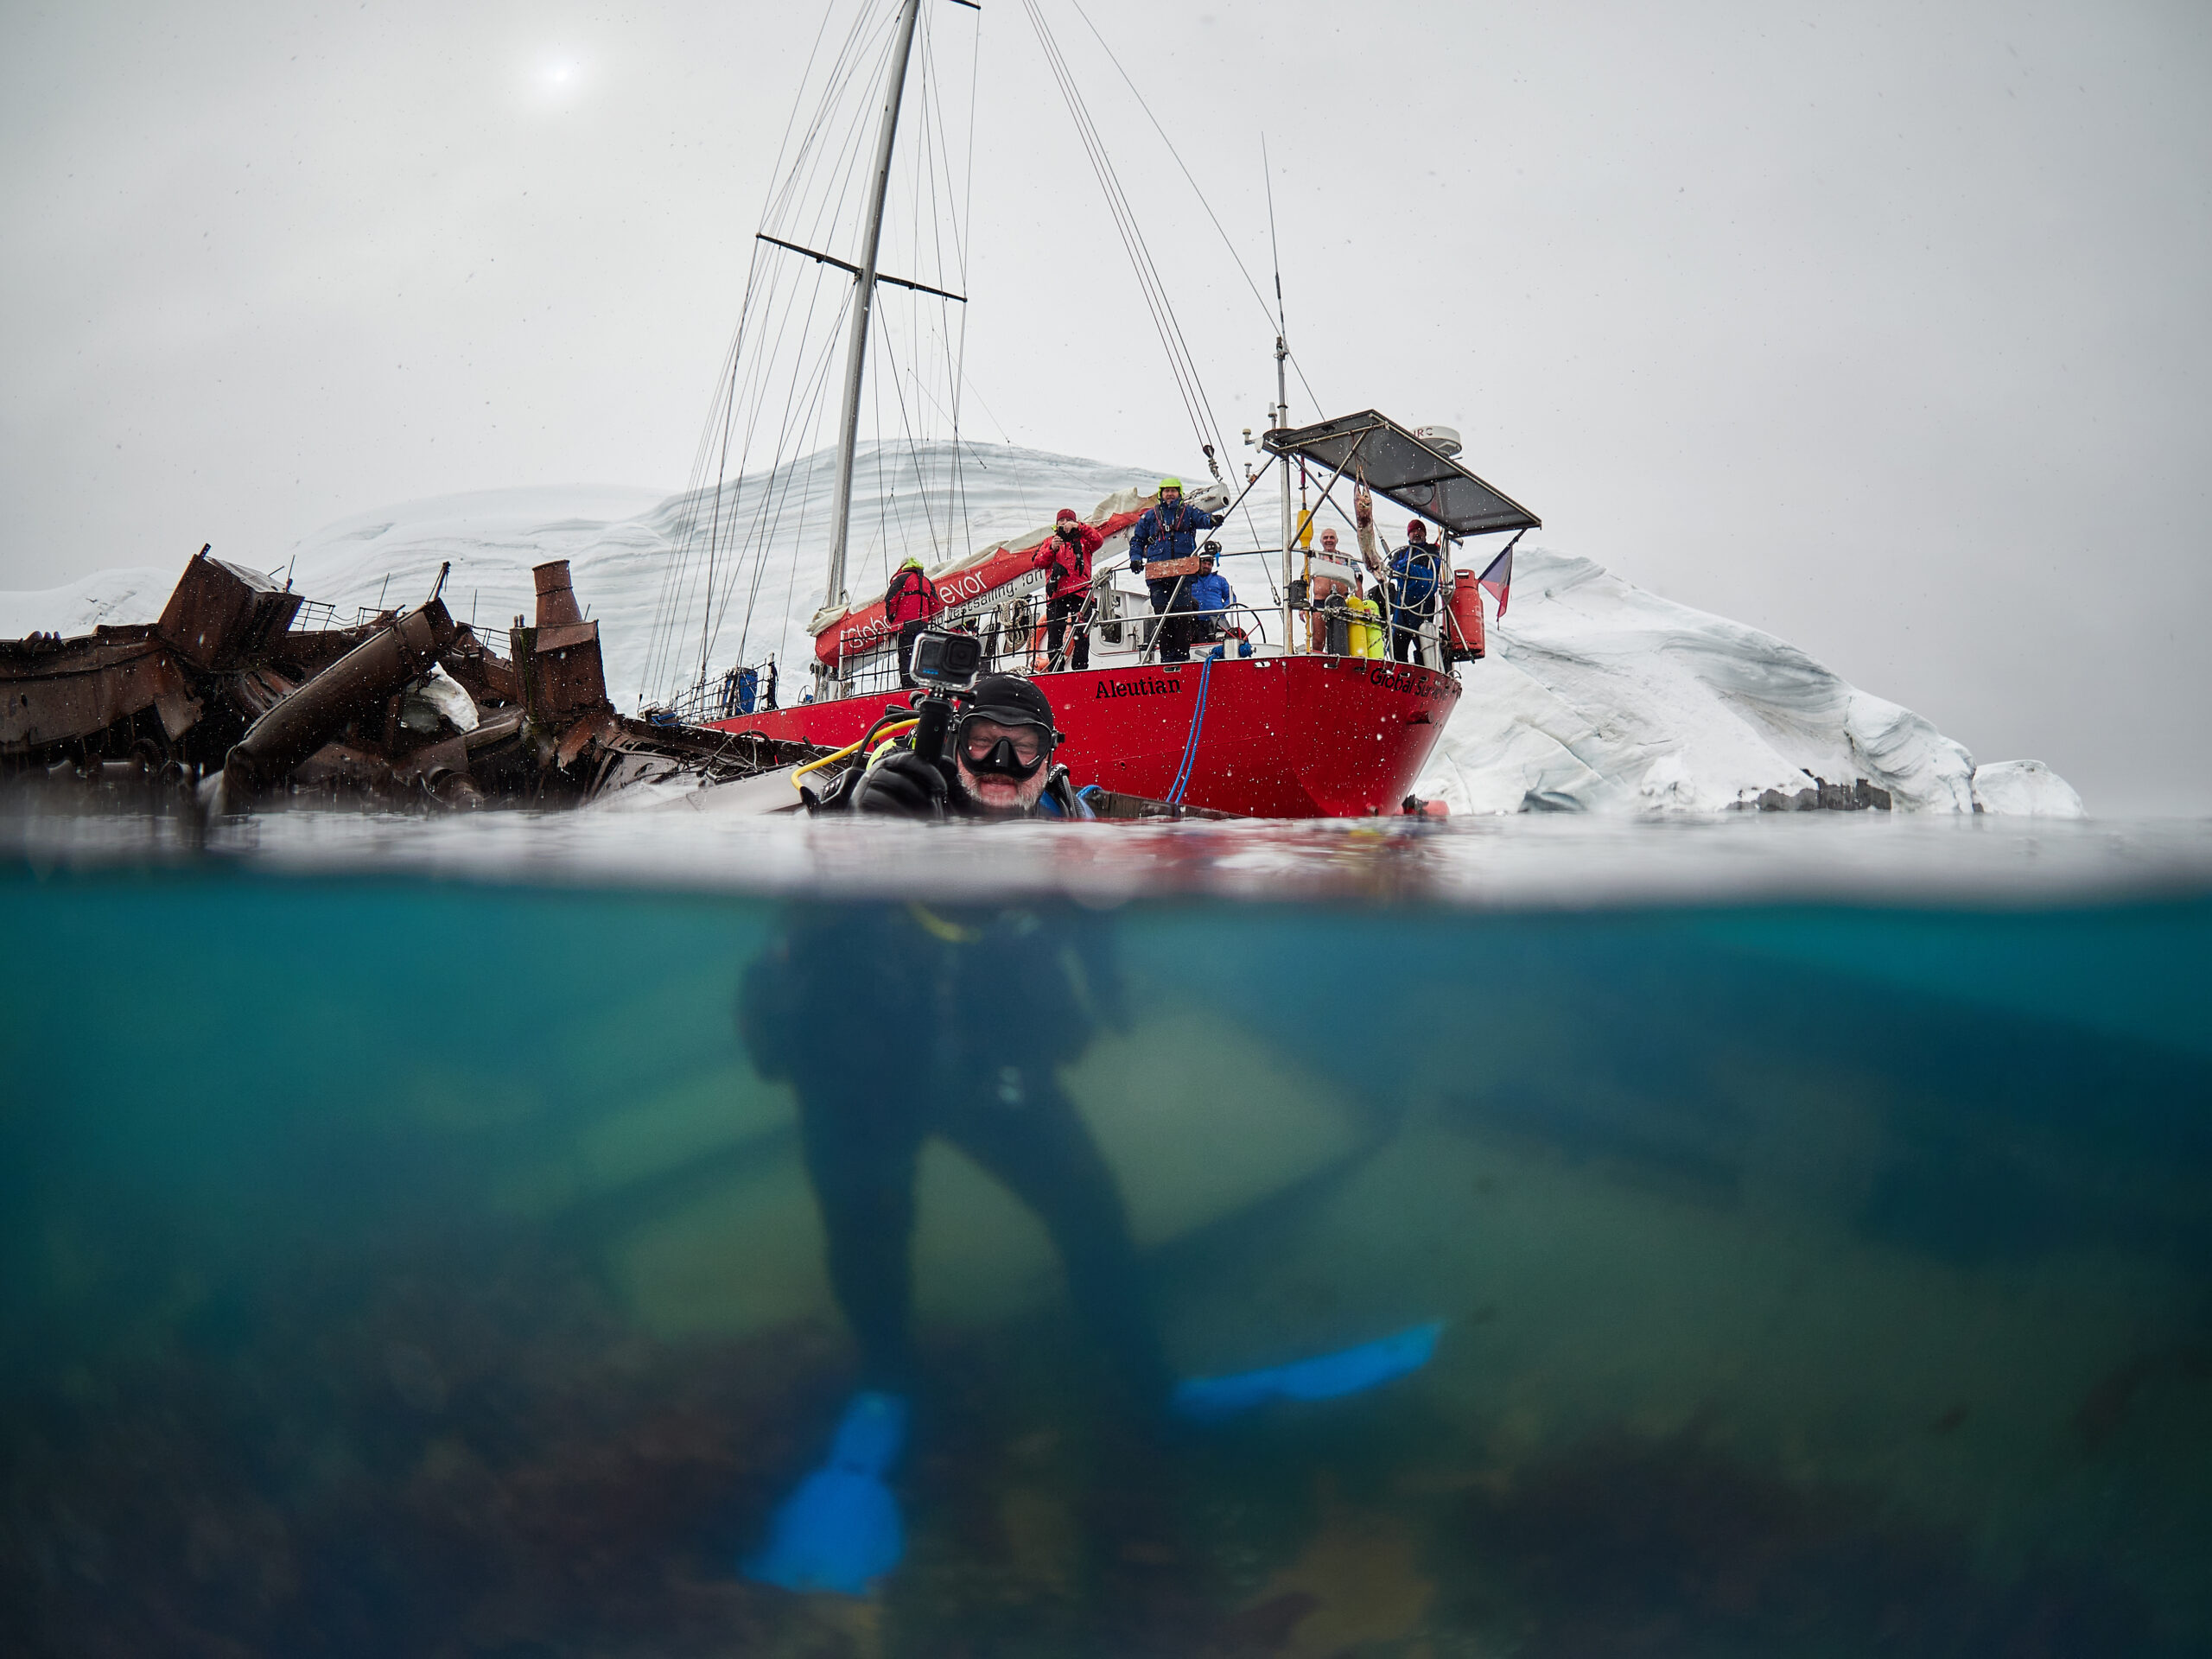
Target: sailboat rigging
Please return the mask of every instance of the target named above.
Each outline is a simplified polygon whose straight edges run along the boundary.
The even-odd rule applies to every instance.
[[[1185,601],[1185,580],[1141,584],[1119,569],[1156,480],[1095,490],[1086,520],[1103,538],[1086,599],[1057,653],[1044,623],[1045,529],[975,543],[973,524],[1042,523],[1046,512],[959,431],[965,377],[967,179],[957,177],[923,0],[863,0],[828,56],[829,18],[808,71],[820,90],[812,117],[787,133],[785,166],[762,214],[743,309],[696,464],[659,611],[665,640],[696,625],[696,673],[657,639],[654,662],[667,718],[839,747],[856,740],[903,691],[895,626],[880,601],[854,600],[849,588],[861,502],[874,502],[868,544],[882,562],[920,564],[947,606],[938,621],[976,632],[995,669],[1031,675],[1052,701],[1077,784],[1237,814],[1304,817],[1395,810],[1464,690],[1452,664],[1481,654],[1479,587],[1452,567],[1462,537],[1535,527],[1539,520],[1458,464],[1456,435],[1399,424],[1374,411],[1293,429],[1279,257],[1273,316],[1277,395],[1259,448],[1278,476],[1279,538],[1240,518],[1254,545],[1219,549],[1221,562],[1252,561],[1270,577],[1270,605]],[[1189,346],[1081,91],[1037,0],[1022,2],[1133,269],[1211,479],[1190,497],[1225,526],[1267,475],[1252,472],[1233,498],[1220,473],[1221,435]],[[1311,549],[1313,527],[1346,473],[1442,532],[1419,584]],[[776,707],[777,654],[790,652],[797,615],[811,641],[809,682],[798,705]],[[1328,473],[1318,502],[1293,525],[1291,466]],[[834,443],[815,448],[826,392],[839,391]],[[775,547],[786,549],[781,626],[775,622]],[[1364,578],[1392,613],[1376,628]],[[968,173],[972,175],[975,71],[970,69]],[[949,421],[950,442],[925,435],[932,415]],[[887,224],[896,222],[898,262],[887,257]],[[821,562],[810,581],[799,557],[810,546]],[[715,659],[734,620],[737,651]],[[899,188],[910,213],[889,213]]]

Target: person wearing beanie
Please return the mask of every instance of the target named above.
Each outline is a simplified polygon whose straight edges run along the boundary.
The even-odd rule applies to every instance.
[[[822,1457],[766,1518],[760,1545],[737,1563],[747,1579],[796,1592],[868,1596],[899,1566],[906,1535],[890,1477],[931,1384],[913,1328],[912,1249],[920,1154],[932,1136],[953,1144],[1038,1217],[1059,1255],[1068,1295],[1092,1339],[1122,1408],[1153,1436],[1163,1424],[1211,1425],[1285,1401],[1330,1401],[1373,1389],[1427,1364],[1443,1326],[1433,1320],[1354,1347],[1243,1372],[1178,1379],[1163,1349],[1120,1184],[1060,1077],[1105,1027],[1127,1032],[1130,1020],[1111,919],[1074,904],[984,899],[963,903],[793,903],[741,982],[736,1021],[756,1072],[796,1095],[800,1149],[822,1224],[830,1286],[858,1347],[858,1377]],[[1067,772],[1049,764],[1056,738],[1050,701],[1032,681],[996,674],[979,680],[955,723],[944,769],[895,744],[856,778],[848,810],[919,817],[1050,816]]]
[[[1088,666],[1089,630],[1083,617],[1090,603],[1092,578],[1091,558],[1103,543],[1103,532],[1079,519],[1072,509],[1060,509],[1052,532],[1034,556],[1034,566],[1047,569],[1047,640],[1049,671],[1058,671],[1070,664],[1079,672]],[[1075,632],[1071,653],[1063,654],[1063,641],[1072,620]]]
[[[1394,657],[1402,663],[1419,661],[1420,628],[1433,615],[1440,584],[1440,569],[1437,549],[1428,542],[1426,523],[1416,518],[1408,524],[1408,543],[1392,555],[1389,566],[1389,588]]]
[[[1043,818],[1090,819],[1096,815],[1073,788],[1066,766],[1052,764],[1052,756],[1059,740],[1050,701],[1033,682],[1016,675],[988,675],[962,697],[944,760],[933,763],[906,747],[906,739],[887,746],[862,768],[849,773],[823,802],[821,809],[925,820]]]

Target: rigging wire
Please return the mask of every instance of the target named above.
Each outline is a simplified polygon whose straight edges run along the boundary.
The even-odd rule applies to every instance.
[[[1267,302],[1199,184],[1135,81],[1084,8],[1080,0],[1069,1],[1128,89],[1184,175],[1266,317],[1269,315]],[[1323,407],[1306,378],[1294,354],[1289,359],[1317,412]],[[1275,261],[1280,272],[1279,251]]]
[[[1039,0],[1022,0],[1067,103],[1078,136],[1082,138],[1145,296],[1181,391],[1187,374],[1186,409],[1195,401],[1205,411],[1203,422],[1192,408],[1192,421],[1213,477],[1226,487],[1216,454],[1228,450],[1173,309],[1103,145],[1058,47],[1043,17]],[[1248,510],[1244,516],[1248,532],[1257,543],[1262,537]],[[1213,443],[1206,442],[1208,425],[1212,428]]]
[[[683,543],[670,568],[656,611],[654,638],[647,650],[647,685],[665,683],[677,622],[697,604],[710,642],[715,632],[708,619],[715,604],[714,568],[724,544],[722,518],[729,469],[729,449],[743,403],[759,410],[760,365],[747,363],[745,341],[774,312],[785,285],[778,268],[762,264],[760,245],[754,244],[744,302],[687,488]],[[763,207],[763,222],[778,220],[798,181],[810,174],[809,157],[817,163],[825,147],[819,142],[867,53],[868,14],[857,11],[830,68],[791,165]],[[703,550],[698,546],[698,505],[710,457],[716,457],[715,480]],[[791,131],[805,101],[805,79],[803,76],[778,156],[788,154]],[[826,11],[808,63],[816,61],[832,14]],[[740,456],[740,474],[751,444],[754,419],[747,419]],[[854,123],[841,149],[850,149]]]
[[[974,539],[964,471],[961,464],[961,389],[966,378],[964,365],[967,329],[967,307],[963,307],[958,318],[958,342],[954,353],[949,393],[950,422],[954,448],[953,477],[963,529],[963,546],[973,546]],[[972,227],[972,193],[975,148],[975,125],[979,82],[981,24],[972,32],[968,132],[961,217],[963,227]],[[969,293],[969,230],[963,229],[955,238],[960,263],[961,292]]]
[[[773,276],[748,295],[747,310],[777,323],[766,351],[758,351],[717,416],[725,424],[724,448],[736,449],[734,469],[725,456],[717,495],[752,495],[754,509],[740,521],[725,509],[708,524],[709,551],[741,544],[756,556],[737,562],[716,586],[699,684],[742,589],[739,658],[747,656],[770,573],[766,548],[781,540],[791,549],[785,609],[795,585],[817,459],[815,445],[823,420],[833,351],[826,348],[811,369],[787,380],[782,419],[769,419],[773,438],[765,474],[749,471],[767,389],[765,367],[784,359],[781,342],[795,321],[787,283]],[[857,154],[880,101],[843,96],[867,70],[864,92],[880,85],[888,65],[888,30],[865,30],[857,21],[846,40],[786,175],[773,192],[766,223],[814,246],[833,245],[826,232],[846,218],[852,198],[849,184],[829,194],[815,188],[834,158],[836,181],[858,177]],[[941,551],[951,524],[939,525],[931,495],[931,461],[907,381],[928,407],[944,408],[927,389],[928,341],[937,341],[946,361],[946,397],[957,397],[961,380],[940,299],[934,325],[921,296],[901,296],[914,320],[909,327],[878,293],[880,334],[872,358],[875,430],[886,434],[882,379],[891,378],[908,463],[922,499],[922,524],[910,526],[911,509],[899,512],[892,477],[881,435],[872,441],[869,460],[880,486],[878,552],[887,557],[894,537],[908,550],[916,530],[926,535],[932,553]],[[901,149],[912,225],[918,241],[912,252],[941,273],[957,266],[964,288],[968,257],[963,214],[949,212],[954,151],[945,134],[944,100],[936,85],[934,38],[925,28],[922,35],[921,109],[909,124],[918,141]],[[963,207],[972,200],[974,93],[979,84],[979,41],[971,58],[969,158]],[[963,455],[956,415],[946,463],[959,490]],[[849,318],[853,287],[840,283],[840,316]],[[797,332],[803,339],[813,333],[811,305]],[[797,509],[796,540],[784,536]]]
[[[1136,219],[1074,76],[1036,0],[1022,1],[1071,117],[1071,121],[1105,196],[1110,217],[1128,255],[1192,426],[1217,478],[1217,447],[1226,448],[1164,285]]]
[[[684,546],[672,564],[660,609],[688,613],[696,595],[702,619],[702,684],[714,640],[720,635],[714,619],[718,596],[713,572],[725,545],[726,506],[734,506],[730,485],[730,448],[736,442],[741,486],[762,408],[762,368],[781,354],[773,348],[747,361],[744,347],[748,333],[757,337],[759,327],[781,313],[779,340],[789,323],[791,307],[783,302],[791,289],[775,265],[763,266],[757,244],[728,372],[701,448],[709,452],[719,435],[720,449],[703,550],[697,544],[696,493],[704,484],[706,454],[702,454],[692,485],[693,508]],[[868,55],[870,32],[866,11],[857,13],[833,64],[792,162],[764,211],[764,221],[779,224],[790,206],[794,188],[817,168],[826,151],[850,152],[860,130],[858,116],[846,123],[842,143],[823,143],[845,93]],[[667,653],[662,649],[648,657],[649,678],[665,681]],[[791,431],[789,404],[777,448],[781,453]],[[793,114],[805,104],[803,84]],[[670,639],[669,627],[661,628],[661,639]],[[696,573],[702,554],[706,570]],[[849,176],[849,164],[837,170]]]
[[[685,618],[700,613],[696,687],[703,696],[719,644],[734,624],[741,664],[780,585],[788,645],[810,524],[818,523],[837,345],[856,293],[853,283],[756,242],[751,251],[744,297],[671,537],[680,543],[663,587],[646,680],[672,691],[675,637]],[[1013,442],[964,368],[968,313],[953,317],[919,294],[879,295],[870,365],[880,557],[921,534],[938,554],[957,531],[974,542],[970,471],[993,468],[963,429],[969,398]],[[861,5],[842,34],[826,15],[806,61],[818,89],[810,109],[804,76],[777,153],[779,176],[766,194],[761,229],[806,247],[836,249],[858,216],[857,182],[892,48],[893,22],[880,6]],[[965,292],[969,287],[975,149],[980,101],[980,29],[972,36],[965,158],[951,144],[934,31],[925,26],[918,41],[920,107],[911,118],[897,199],[912,222],[897,229],[886,253],[906,241],[906,268]],[[1023,3],[1129,259],[1186,415],[1217,480],[1226,443],[1179,316],[1077,80],[1037,0]],[[897,503],[893,474],[912,476],[920,507]],[[1167,145],[1225,244],[1227,233],[1171,143]],[[950,419],[950,440],[939,453],[927,433],[935,417]],[[887,428],[884,377],[890,377],[898,429]],[[931,481],[941,464],[947,501],[932,502]],[[1026,510],[1029,491],[1019,476],[1007,479]],[[1077,0],[1082,22],[1106,45]]]

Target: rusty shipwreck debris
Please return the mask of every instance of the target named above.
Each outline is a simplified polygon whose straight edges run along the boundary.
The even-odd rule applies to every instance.
[[[382,807],[577,804],[635,783],[688,775],[715,784],[793,766],[825,752],[809,745],[624,717],[607,696],[598,626],[580,613],[564,560],[536,568],[536,619],[516,616],[505,657],[448,611],[440,596],[448,566],[422,605],[360,616],[349,625],[263,574],[212,557],[207,546],[189,563],[158,620],[66,639],[47,633],[0,643],[0,782],[216,815],[234,815],[301,797]]]

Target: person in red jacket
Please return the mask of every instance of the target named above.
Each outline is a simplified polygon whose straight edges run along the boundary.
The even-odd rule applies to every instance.
[[[1052,534],[1034,556],[1033,565],[1047,569],[1047,637],[1050,672],[1067,666],[1061,647],[1071,619],[1075,621],[1071,664],[1077,671],[1088,668],[1088,629],[1081,616],[1089,601],[1092,575],[1091,557],[1103,543],[1103,532],[1080,520],[1072,510],[1060,509]]]
[[[906,558],[892,577],[884,599],[887,620],[898,628],[898,654],[901,684],[912,684],[910,671],[914,642],[931,620],[945,608],[936,586],[926,575],[918,558]]]

